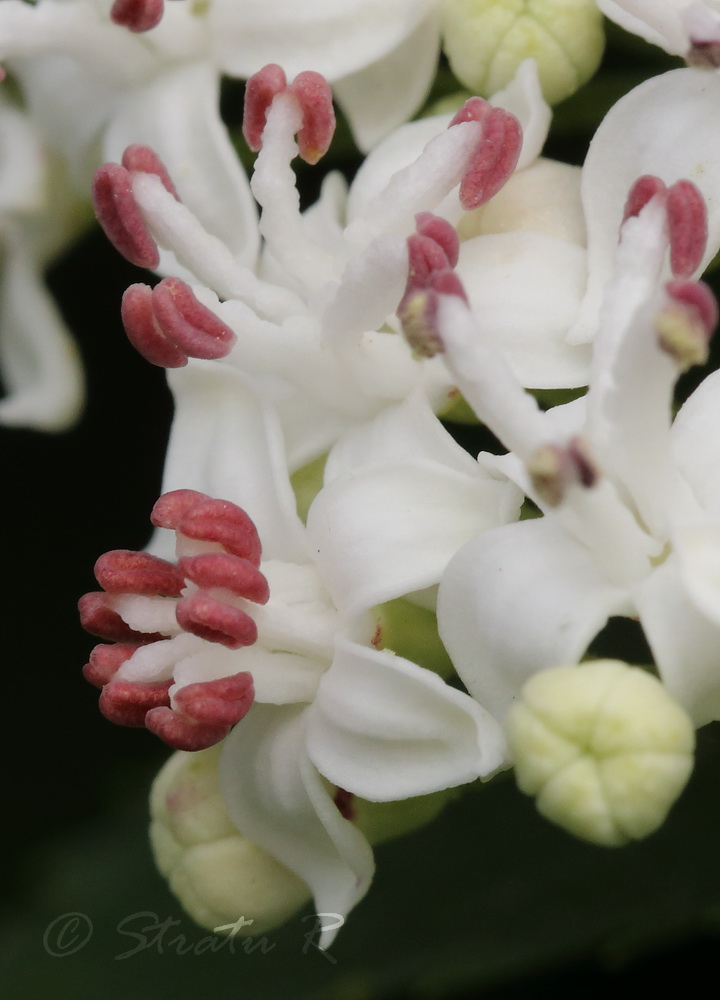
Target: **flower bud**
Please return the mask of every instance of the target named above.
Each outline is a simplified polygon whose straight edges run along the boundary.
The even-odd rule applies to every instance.
[[[242,915],[246,922],[235,934],[256,935],[279,926],[311,898],[310,890],[301,879],[240,833],[226,812],[219,787],[218,770],[220,745],[194,753],[181,751],[174,754],[160,771],[152,787],[150,837],[156,864],[187,913],[200,925],[209,929],[237,923]]]
[[[455,76],[474,93],[487,97],[506,86],[513,78],[521,62],[528,58],[535,58],[545,99],[552,104],[558,103],[573,93],[594,74],[601,60],[604,44],[602,16],[594,0],[445,0],[443,17],[444,29],[444,47]]]
[[[540,813],[579,837],[604,846],[618,846],[649,835],[659,827],[690,776],[695,739],[692,721],[655,677],[642,669],[611,660],[601,660],[574,667],[562,667],[537,673],[525,684],[521,700],[508,715],[508,737],[514,757],[517,782],[522,791],[535,797]]]

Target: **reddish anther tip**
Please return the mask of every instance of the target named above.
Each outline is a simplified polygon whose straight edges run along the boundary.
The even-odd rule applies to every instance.
[[[96,562],[94,570],[97,581],[107,593],[132,593],[142,595],[159,595],[173,597],[180,596],[185,584],[184,577],[176,565],[142,551],[122,550],[113,550],[102,555]]]
[[[133,193],[130,173],[121,165],[107,162],[96,171],[92,186],[92,197],[95,214],[109,239],[120,253],[130,262],[138,266],[153,269],[159,265],[159,252],[156,244],[146,227]]]
[[[208,496],[200,492],[188,489],[180,489],[163,494],[156,502],[152,510],[150,520],[156,526],[173,530],[177,530],[182,519],[189,510],[198,503],[210,500]]]
[[[117,642],[112,644],[100,644],[94,647],[90,655],[88,663],[83,667],[83,674],[86,680],[95,686],[101,688],[110,682],[122,664],[132,656],[144,644],[136,643]]]
[[[153,174],[159,178],[168,192],[173,195],[176,200],[180,201],[177,191],[164,164],[156,152],[150,146],[134,144],[127,147],[122,158],[122,166],[130,172],[140,172]]]
[[[175,696],[175,702],[181,713],[201,724],[223,725],[229,728],[237,723],[248,712],[254,701],[254,688],[252,674],[248,672],[242,672],[211,681],[190,684],[180,689]]]
[[[162,19],[164,8],[164,0],[115,0],[110,15],[113,22],[130,30],[137,33],[148,31],[155,27]]]
[[[236,649],[254,644],[257,639],[257,627],[254,621],[246,612],[215,599],[208,591],[200,590],[179,600],[175,609],[177,621],[181,628],[207,641],[218,643],[232,649]]]
[[[668,189],[666,202],[670,244],[670,265],[674,278],[688,278],[700,267],[706,248],[708,235],[707,208],[703,196],[697,187],[689,180],[679,180]]]
[[[252,519],[239,507],[228,501],[205,498],[188,508],[180,520],[177,530],[189,538],[218,544],[229,553],[246,559],[255,565],[259,565],[262,551],[260,540]]]
[[[151,287],[138,282],[128,287],[123,295],[121,305],[121,318],[128,339],[135,349],[150,363],[159,367],[171,369],[185,366],[188,362],[188,355],[180,348],[169,340],[156,319]]]
[[[448,127],[450,127],[465,122],[473,121],[482,122],[492,107],[487,101],[482,98],[476,96],[468,99],[462,107],[455,114]]]
[[[236,340],[234,332],[209,309],[198,301],[189,285],[177,277],[169,277],[162,280],[152,291],[152,306],[157,323],[169,341],[189,357],[213,360],[223,358],[228,354]]]
[[[150,710],[144,718],[144,725],[164,742],[174,749],[189,752],[196,752],[218,744],[228,733],[230,728],[220,725],[199,724],[167,707],[158,707]]]
[[[457,231],[448,221],[429,212],[417,213],[415,219],[417,233],[434,241],[444,252],[450,267],[456,267],[459,256],[459,237]]]
[[[184,557],[179,560],[179,566],[182,576],[190,580],[199,587],[206,590],[216,588],[226,589],[239,596],[260,604],[265,604],[269,599],[269,587],[266,579],[256,566],[246,559],[227,553],[205,553],[196,556]]]
[[[411,235],[407,241],[409,263],[408,278],[405,294],[417,289],[429,287],[431,276],[434,272],[449,268],[448,256],[442,246],[432,238],[415,233]]]
[[[78,608],[82,627],[92,635],[112,641],[134,641],[147,642],[166,637],[158,633],[148,634],[138,632],[129,627],[120,616],[110,605],[111,596],[104,592],[91,592],[82,596],[78,603]]]
[[[462,178],[460,186],[460,201],[465,211],[477,208],[489,201],[503,186],[514,172],[522,147],[522,129],[519,122],[515,116],[499,108],[490,107],[483,117],[481,124],[481,135],[474,152],[472,161]]]
[[[657,195],[664,195],[667,189],[665,183],[659,178],[653,175],[643,175],[635,181],[630,190],[624,208],[623,223],[632,217],[638,216],[644,207]]]
[[[333,802],[343,818],[349,821],[355,820],[357,815],[354,803],[355,795],[342,788],[337,787]]]
[[[285,74],[281,67],[275,64],[269,64],[249,78],[246,84],[245,93],[242,131],[249,148],[256,153],[262,148],[262,134],[265,127],[267,113],[275,96],[286,89],[287,83]]]
[[[303,124],[297,135],[298,148],[300,157],[309,164],[316,164],[327,152],[333,137],[336,123],[330,86],[322,75],[313,71],[306,71],[297,75],[288,89],[296,97],[302,110]]]
[[[665,287],[670,298],[675,302],[694,309],[709,337],[717,327],[719,314],[717,299],[708,285],[700,281],[674,280],[667,283]]]
[[[169,697],[168,693],[171,681],[152,683],[130,682],[116,679],[104,686],[100,695],[99,706],[102,713],[108,720],[117,724],[132,727],[144,727],[147,713],[156,707],[169,705]]]

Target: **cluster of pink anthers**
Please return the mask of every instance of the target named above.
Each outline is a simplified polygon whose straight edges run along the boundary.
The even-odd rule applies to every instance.
[[[138,33],[146,32],[157,26],[161,20],[164,12],[164,0],[114,0],[113,6],[111,10],[111,18],[114,23],[127,28],[131,31]]]
[[[163,666],[165,676],[153,683],[124,680],[122,668],[140,648],[185,632],[232,649],[252,645],[257,639],[257,626],[246,610],[248,601],[263,605],[269,598],[268,583],[259,569],[261,546],[255,526],[246,513],[235,505],[191,490],[180,490],[162,495],[153,508],[151,519],[155,526],[176,532],[178,560],[177,565],[143,552],[116,550],[102,555],[95,565],[95,576],[103,591],[86,594],[80,601],[81,624],[93,634],[114,643],[96,645],[84,670],[85,678],[102,689],[99,706],[109,720],[127,726],[146,726],[172,747],[195,751],[219,742],[248,711],[254,699],[252,676],[247,672],[182,687],[171,693],[173,663]],[[127,624],[121,613],[128,597],[143,600],[160,622],[168,621],[167,608],[158,609],[158,601],[174,610],[174,625],[161,632],[138,632]]]

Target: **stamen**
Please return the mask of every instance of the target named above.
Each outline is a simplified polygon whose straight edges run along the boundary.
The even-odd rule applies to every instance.
[[[259,152],[262,146],[262,136],[266,121],[268,111],[275,96],[285,90],[287,85],[286,75],[280,66],[273,64],[269,64],[248,79],[245,90],[242,132],[249,147],[253,152]]]
[[[95,686],[101,688],[110,682],[122,664],[134,654],[144,644],[136,643],[117,642],[113,644],[104,643],[96,645],[91,652],[88,663],[83,667],[83,677]]]
[[[226,356],[236,341],[235,333],[211,311],[197,300],[189,285],[177,277],[169,277],[162,280],[152,291],[152,304],[156,320],[165,336],[189,357],[216,360]]]
[[[266,579],[256,566],[246,559],[227,553],[205,553],[199,555],[181,558],[178,565],[182,576],[190,580],[199,587],[206,590],[216,588],[226,589],[239,596],[260,604],[265,604],[269,599],[269,587]]]
[[[94,568],[96,578],[101,587],[108,593],[132,593],[144,595],[180,596],[185,584],[184,578],[178,567],[171,563],[142,551],[124,550],[112,550],[99,557]]]
[[[156,26],[162,18],[164,10],[164,0],[115,0],[110,15],[114,23],[127,28],[131,31],[138,33],[150,30]]]
[[[333,802],[343,818],[349,821],[355,821],[357,814],[354,805],[355,795],[342,788],[337,787]]]
[[[130,172],[139,172],[153,174],[159,178],[168,192],[173,195],[176,200],[180,201],[177,191],[164,164],[156,152],[150,146],[134,144],[126,148],[122,158],[122,166]]]
[[[123,295],[121,305],[121,318],[128,339],[135,349],[150,363],[159,367],[171,369],[183,367],[188,364],[188,355],[175,344],[171,342],[157,321],[153,304],[152,289],[147,285],[139,283],[129,286]]]
[[[432,240],[444,251],[449,267],[454,268],[458,263],[460,242],[457,231],[448,221],[429,212],[420,212],[415,217],[417,234]]]
[[[196,504],[209,499],[206,494],[187,489],[180,489],[165,493],[158,499],[153,507],[150,518],[152,525],[178,531],[180,522],[186,513]]]
[[[284,71],[277,64],[270,64],[249,78],[246,85],[243,121],[243,134],[250,149],[259,153],[263,143],[263,134],[269,109],[275,97],[282,93],[291,93],[299,105],[302,117],[302,124],[297,134],[298,151],[301,158],[311,165],[317,163],[329,148],[335,129],[335,118],[330,87],[322,75],[313,71],[301,72],[288,87]]]
[[[670,267],[675,278],[688,278],[700,267],[707,243],[708,233],[706,204],[701,193],[695,185],[688,180],[679,180],[669,188],[667,195],[667,211],[670,245]]]
[[[681,15],[684,26],[688,33],[691,46],[685,57],[688,65],[703,68],[714,69],[720,67],[720,23],[717,19],[704,4],[694,3],[682,11]]]
[[[110,605],[110,596],[104,592],[91,592],[84,595],[79,599],[78,606],[82,627],[92,635],[109,640],[122,642],[129,641],[147,642],[167,638],[160,633],[149,634],[138,632],[129,627],[120,616]]]
[[[117,724],[132,727],[144,727],[147,713],[157,707],[170,704],[169,693],[170,681],[153,683],[130,682],[116,679],[104,686],[100,694],[99,705],[102,714],[110,721]]]
[[[177,531],[189,538],[218,544],[228,552],[248,560],[255,565],[259,566],[262,548],[253,520],[242,509],[227,501],[204,498],[187,509],[180,520]]]
[[[233,726],[247,714],[254,700],[254,688],[251,673],[243,672],[230,677],[188,685],[180,689],[174,697],[177,708],[161,707],[152,709],[144,719],[147,728],[176,749],[195,751],[214,745],[224,738]]]
[[[213,597],[208,590],[200,590],[179,600],[176,606],[176,619],[182,629],[207,641],[219,643],[231,649],[236,649],[254,644],[257,640],[257,627],[254,621],[246,612],[222,602]]]
[[[92,186],[92,199],[96,216],[108,237],[115,247],[130,263],[150,269],[156,269],[160,259],[157,245],[146,227],[132,190],[131,175],[126,168],[118,164],[106,163],[96,171]]]
[[[300,157],[309,164],[314,165],[324,156],[330,146],[335,129],[335,117],[330,86],[322,75],[312,70],[298,74],[288,89],[297,99],[301,109],[303,124],[297,135],[297,140]]]
[[[439,330],[437,319],[439,295],[456,295],[467,301],[465,291],[456,273],[448,268],[431,272],[425,288],[411,290],[405,294],[398,307],[397,314],[402,326],[403,334],[418,358],[431,358],[444,351],[444,346]]]
[[[623,216],[623,225],[629,218],[637,216],[655,195],[664,195],[667,190],[665,183],[658,177],[651,175],[643,175],[635,181],[630,190],[625,204]]]
[[[682,373],[693,366],[705,364],[708,360],[710,339],[718,321],[718,307],[714,296],[708,286],[700,282],[687,282],[673,281],[665,286],[671,302],[657,314],[654,322],[661,349],[672,357]]]
[[[527,467],[535,493],[551,507],[560,506],[572,484],[580,485],[584,488],[591,488],[598,482],[599,471],[592,460],[585,441],[575,437],[565,447],[552,444],[545,445],[536,450],[527,463]]]
[[[471,98],[451,121],[450,126],[469,121],[478,121],[481,126],[480,136],[471,163],[463,176],[460,186],[460,200],[465,211],[477,208],[489,201],[504,185],[515,170],[522,146],[522,129],[518,120],[515,116],[501,108],[496,108],[479,98]]]

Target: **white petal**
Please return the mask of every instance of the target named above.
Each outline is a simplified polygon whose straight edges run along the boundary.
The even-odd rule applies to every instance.
[[[318,494],[308,514],[308,533],[324,578],[338,609],[354,615],[375,605],[437,583],[449,559],[478,532],[513,519],[519,511],[520,493],[512,484],[488,476],[478,467],[473,476],[425,459],[368,466],[333,481]]]
[[[336,913],[344,917],[368,890],[374,869],[371,849],[363,836],[336,808],[322,780],[308,758],[305,746],[305,711],[297,708],[254,705],[250,712],[234,729],[225,742],[220,768],[221,788],[225,804],[231,818],[242,834],[275,857],[307,882],[314,894],[316,911]],[[328,934],[320,943],[325,948],[331,942]]]
[[[593,138],[583,170],[582,186],[588,233],[588,290],[577,325],[572,335],[574,340],[590,340],[594,336],[604,287],[610,275],[625,203],[632,184],[644,173],[659,176],[667,185],[685,177],[696,184],[708,203],[708,247],[700,270],[708,264],[720,245],[720,200],[716,195],[720,182],[720,76],[692,69],[679,69],[651,78],[619,100],[608,113]]]
[[[636,593],[635,602],[640,614],[642,625],[663,682],[670,692],[690,713],[697,727],[720,717],[720,673],[718,669],[718,649],[720,645],[720,630],[715,622],[705,616],[690,598],[681,580],[676,560],[672,556],[661,565]]]
[[[294,496],[289,483],[281,433],[273,410],[255,393],[245,376],[217,363],[191,360],[187,367],[169,372],[169,381],[176,400],[176,410],[167,455],[163,492],[183,488],[196,489],[209,495],[236,503],[250,515],[258,528],[265,558],[304,559],[305,547],[304,532],[296,513]]]
[[[412,117],[426,97],[435,73],[439,51],[438,11],[433,12],[397,47],[382,59],[373,63],[367,68],[336,81],[333,88],[336,98],[348,118],[356,141],[361,150],[367,151],[394,128]]]
[[[622,0],[597,0],[598,6],[602,13],[628,31],[640,36],[653,44],[658,45],[671,54],[684,56],[689,48],[687,33],[684,29],[681,13],[690,6],[690,0]]]
[[[287,0],[214,0],[208,14],[214,39],[214,53],[223,70],[229,75],[247,77],[270,62],[280,63],[290,79],[304,70],[316,70],[332,81],[359,70],[389,53],[414,30],[431,8],[433,0],[306,0],[288,5]]]
[[[319,770],[336,785],[372,801],[387,801],[420,795],[463,784],[494,772],[504,761],[504,741],[501,726],[465,694],[446,685],[437,675],[389,652],[376,650],[343,640],[339,642],[331,669],[323,676],[316,699],[308,713],[308,753]]]
[[[720,499],[720,370],[707,376],[684,403],[677,415],[671,430],[673,458],[678,469],[686,478],[699,502],[708,511],[717,510]]]
[[[219,116],[219,83],[216,71],[207,63],[197,63],[172,69],[130,92],[121,102],[106,133],[103,148],[103,159],[119,162],[126,147],[133,143],[147,144],[156,151],[167,168],[182,200],[198,218],[207,231],[222,239],[239,262],[253,266],[258,251],[257,213],[244,170],[234,150]]]
[[[19,236],[7,240],[3,248],[4,254],[0,287],[0,364],[8,394],[0,403],[0,424],[32,427],[40,430],[61,431],[77,421],[83,406],[85,393],[84,378],[79,353],[58,309],[44,284],[41,264],[28,249],[23,238]]]
[[[576,663],[610,616],[627,610],[627,598],[622,589],[612,586],[600,572],[591,553],[562,530],[550,517],[501,527],[480,536],[464,547],[449,565],[440,587],[438,598],[438,622],[440,634],[460,676],[472,695],[497,718],[503,719],[527,678],[538,670]]]
[[[521,230],[476,237],[462,243],[457,271],[463,281],[479,328],[491,344],[504,355],[518,380],[524,386],[538,388],[563,388],[584,385],[588,382],[590,353],[586,345],[572,346],[566,342],[566,334],[575,319],[586,286],[586,256],[584,248],[551,236]]]

